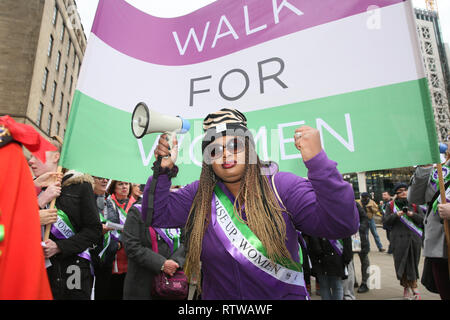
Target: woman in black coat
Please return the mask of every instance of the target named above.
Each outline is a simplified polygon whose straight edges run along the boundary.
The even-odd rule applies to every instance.
[[[396,200],[390,202],[386,207],[386,213],[383,219],[383,223],[387,226],[391,228],[390,238],[392,243],[394,262],[397,277],[404,289],[404,299],[411,299],[418,300],[422,298],[417,290],[417,280],[419,277],[418,267],[421,253],[422,238],[419,234],[423,226],[424,215],[420,208],[409,204],[407,198],[407,193],[408,185],[403,183],[395,186],[394,191],[396,195]],[[412,223],[408,227],[405,222],[405,218]],[[402,212],[404,207],[406,213]],[[413,231],[414,227],[416,231]]]
[[[90,300],[93,282],[91,270],[91,259],[87,251],[101,244],[102,236],[102,228],[99,217],[92,187],[93,181],[92,177],[88,175],[73,171],[69,171],[63,176],[61,194],[56,201],[56,208],[64,212],[67,216],[74,230],[74,235],[66,239],[62,239],[51,233],[49,238],[55,242],[60,252],[50,258],[52,265],[47,269],[49,280],[54,298],[58,300]]]
[[[149,300],[154,299],[151,294],[153,278],[162,271],[170,276],[178,269],[183,267],[185,261],[184,232],[182,229],[180,237],[179,246],[173,253],[167,242],[157,233],[158,254],[152,250],[152,242],[149,229],[143,218],[138,204],[129,209],[122,236],[122,240],[128,259],[128,271],[125,279],[124,288],[124,300]]]
[[[320,293],[323,300],[343,300],[343,281],[348,275],[346,271],[347,265],[351,262],[353,254],[352,249],[352,242],[350,237],[337,241],[330,240],[323,238],[310,237],[310,246],[309,251],[312,264],[312,274],[316,276],[319,280],[320,288]]]

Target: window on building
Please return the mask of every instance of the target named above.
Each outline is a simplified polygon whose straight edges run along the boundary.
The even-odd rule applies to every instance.
[[[63,83],[67,82],[66,81],[67,71],[68,69],[67,64],[65,64],[63,74]]]
[[[438,74],[431,74],[431,83],[434,88],[438,88],[439,86],[439,79],[437,75]]]
[[[46,91],[48,76],[49,72],[47,68],[45,68],[44,73],[44,75],[42,83],[42,90],[45,91]]]
[[[434,92],[433,95],[435,104],[438,106],[443,106],[444,104],[443,98],[441,93],[439,92]]]
[[[434,72],[436,72],[436,65],[435,60],[436,59],[428,57],[430,58],[427,58],[428,66],[429,71]]]
[[[48,48],[48,57],[51,57],[53,45],[53,40],[54,40],[52,35],[50,35],[49,43]]]
[[[40,126],[41,124],[43,111],[44,107],[43,103],[40,103],[38,107],[38,109],[36,121],[37,126]]]
[[[55,6],[54,8],[52,20],[52,24],[55,25],[56,25],[57,18],[58,12],[58,8]]]
[[[61,53],[59,50],[57,55],[56,62],[56,71],[59,71],[61,58]]]
[[[425,52],[430,55],[433,55],[433,48],[431,42],[425,41]]]
[[[59,110],[58,110],[60,114],[62,112],[64,97],[64,95],[61,91],[60,97],[60,101]]]
[[[53,102],[55,101],[55,97],[57,85],[56,81],[53,82],[53,83],[51,95],[51,101]]]
[[[52,123],[53,117],[52,113],[49,113],[48,118],[48,124],[47,129],[46,131],[49,136],[50,136]]]
[[[73,76],[71,76],[70,81],[69,92],[72,93],[73,80]]]
[[[60,36],[60,40],[63,41],[64,39],[65,32],[65,28],[66,28],[64,23],[63,22],[61,31]]]
[[[70,108],[70,104],[71,103],[67,102],[66,109],[66,113],[65,120],[67,121],[69,116]]]
[[[60,122],[57,122],[56,127],[56,135],[59,135],[60,129]]]
[[[431,35],[430,37],[430,29],[427,27],[423,26],[422,28],[421,26],[421,32],[424,39],[430,39]]]
[[[72,42],[71,44],[71,39],[69,39],[67,47],[67,56],[69,56],[71,47]]]

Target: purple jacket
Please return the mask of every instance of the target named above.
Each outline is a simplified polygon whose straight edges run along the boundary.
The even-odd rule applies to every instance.
[[[287,238],[286,243],[287,247],[295,261],[299,262],[297,230],[313,236],[331,239],[340,239],[348,237],[357,232],[359,227],[359,218],[354,199],[354,193],[351,185],[343,180],[341,175],[336,167],[337,163],[328,159],[327,154],[323,151],[312,159],[305,162],[308,172],[308,180],[287,172],[280,172],[275,175],[275,185],[284,205],[292,216],[285,214]],[[298,286],[282,283],[276,287],[268,286],[265,282],[255,278],[255,272],[242,267],[226,250],[222,242],[213,229],[211,220],[204,236],[201,259],[203,276],[202,299],[232,300],[257,299],[307,299],[305,294]],[[157,227],[184,227],[195,195],[199,184],[198,180],[175,192],[169,192],[171,183],[167,175],[161,175],[158,180],[155,193],[155,210],[152,224]],[[234,197],[223,184],[219,183],[220,187],[230,199],[234,203]],[[152,177],[150,177],[144,192],[143,205],[147,200],[147,193]]]

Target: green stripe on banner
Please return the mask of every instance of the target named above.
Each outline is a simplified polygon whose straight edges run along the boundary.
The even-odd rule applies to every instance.
[[[257,141],[257,150],[260,157],[275,160],[283,171],[290,171],[302,176],[306,176],[306,169],[293,143],[294,130],[302,124],[317,128],[321,131],[324,148],[330,158],[338,163],[339,170],[343,173],[402,167],[439,162],[439,156],[434,118],[428,92],[426,78],[402,83],[359,91],[245,113],[248,119],[248,124]],[[158,135],[152,134],[144,137],[139,143],[131,133],[131,114],[101,103],[77,91],[75,95],[60,163],[65,167],[100,176],[138,183],[144,183],[151,174],[151,168],[155,159],[152,151]],[[190,119],[191,127],[189,134],[178,136],[180,142],[180,151],[177,163],[180,167],[179,175],[172,183],[183,185],[199,178],[201,155],[201,119]],[[163,114],[165,110],[155,110]],[[191,154],[195,154],[195,158],[191,159]]]

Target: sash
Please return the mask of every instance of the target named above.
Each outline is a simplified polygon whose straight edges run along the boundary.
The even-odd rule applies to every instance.
[[[409,217],[404,214],[400,217],[400,221],[416,234],[420,237],[424,236],[423,235],[423,230],[414,223]],[[395,213],[395,214],[400,211],[395,202],[394,200],[394,204],[393,213]]]
[[[439,195],[433,203],[432,206],[432,210],[435,215],[437,214],[438,210],[438,204],[442,203],[441,202],[441,195]],[[447,203],[450,203],[450,187],[447,187],[446,192],[445,190],[445,195]]]
[[[101,252],[98,255],[102,261],[104,260],[106,252],[106,250],[110,244],[111,240],[111,231],[107,231],[103,236],[103,248]],[[104,224],[108,221],[107,220],[102,213],[99,212],[99,215],[101,223]],[[106,209],[106,204],[105,207]]]
[[[264,282],[275,289],[283,284],[287,284],[297,286],[307,298],[308,296],[305,286],[303,274],[300,270],[302,270],[301,264],[288,261],[276,261],[275,263],[268,258],[266,250],[261,242],[245,223],[241,222],[234,214],[233,205],[231,201],[217,185],[212,198],[212,225],[216,234],[221,241],[228,252],[243,268],[247,269],[249,274],[252,274],[257,277],[259,282]]]
[[[57,210],[57,217],[58,215],[57,221],[53,224],[51,228],[51,232],[55,238],[60,239],[58,240],[68,239],[75,235],[75,231],[67,215],[61,210]],[[80,254],[78,256],[87,260],[91,262],[91,258],[90,253],[88,248]]]
[[[430,183],[433,187],[435,191],[438,191],[439,187],[439,183],[438,170],[436,169],[435,168],[431,174],[430,181]],[[442,172],[444,180],[444,184],[448,181],[450,180],[450,167],[446,165],[443,165],[442,168]]]
[[[343,252],[343,244],[342,240],[328,240],[335,251],[339,256],[342,256]]]
[[[162,238],[168,245],[172,253],[174,252],[179,248],[180,244],[181,229],[175,228],[159,228],[153,227],[154,229]]]
[[[176,251],[180,246],[181,229],[177,228],[160,228],[152,227],[161,237],[168,245],[172,253]],[[142,205],[140,204],[135,204],[134,206],[142,213]]]

